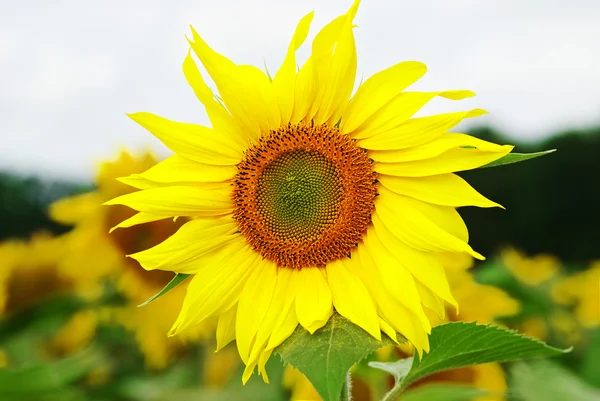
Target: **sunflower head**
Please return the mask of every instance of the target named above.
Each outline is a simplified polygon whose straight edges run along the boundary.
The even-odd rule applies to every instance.
[[[469,246],[467,229],[455,208],[462,206],[497,207],[453,172],[477,168],[505,156],[513,147],[493,144],[450,130],[464,119],[486,114],[480,109],[414,118],[414,114],[435,96],[455,101],[475,95],[469,90],[422,92],[405,90],[426,72],[422,62],[401,62],[370,77],[353,93],[357,64],[354,34],[358,0],[346,13],[328,23],[313,39],[311,56],[297,69],[296,53],[307,37],[313,14],[300,19],[281,66],[272,79],[254,66],[236,64],[210,47],[194,29],[188,41],[192,49],[183,62],[183,73],[208,114],[212,127],[172,121],[149,113],[134,113],[129,116],[160,139],[175,154],[147,171],[120,180],[141,190],[106,202],[129,207],[148,220],[179,216],[190,218],[174,235],[158,245],[132,255],[145,268],[193,274],[181,312],[170,333],[177,334],[212,317],[218,317],[217,340],[219,348],[235,338],[242,361],[248,366],[242,380],[247,381],[256,366],[265,377],[264,365],[273,351],[300,325],[312,333],[324,325],[335,310],[379,340],[383,331],[394,339],[399,332],[412,342],[418,352],[427,351],[431,325],[426,310],[445,317],[446,305],[455,305],[438,253],[453,252],[484,258]],[[195,62],[193,52],[216,86],[209,88]],[[130,219],[120,226],[131,226],[137,222]]]

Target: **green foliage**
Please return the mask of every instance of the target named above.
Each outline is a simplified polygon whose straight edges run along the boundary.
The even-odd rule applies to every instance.
[[[557,149],[553,149],[544,151],[532,153],[510,153],[503,157],[495,161],[481,167],[483,168],[500,166],[510,164],[517,163],[549,154],[555,152]]]
[[[188,278],[190,274],[181,273],[177,273],[171,281],[160,291],[138,306],[142,307],[154,301],[167,293],[172,290]]]
[[[468,386],[461,385],[441,384],[429,384],[413,390],[405,392],[402,396],[402,401],[470,401],[488,394],[486,391]]]
[[[600,369],[599,365],[600,357],[600,328],[598,328],[592,333],[589,345],[583,357],[580,372],[582,378],[595,387],[600,389]]]
[[[548,361],[533,361],[528,363],[521,362],[513,366],[510,371],[511,381],[511,391],[522,401],[537,401],[541,400],[548,401],[595,401],[600,399],[600,391],[592,388],[572,373],[556,364]]]
[[[349,370],[352,366],[382,346],[395,344],[392,340],[383,335],[382,341],[378,341],[362,329],[338,314],[334,314],[326,325],[312,335],[300,326],[296,330],[276,351],[281,357],[285,363],[295,367],[309,379],[317,391],[325,401],[338,401]]]
[[[92,351],[88,351],[76,356],[50,362],[40,363],[17,369],[8,369],[0,370],[0,399],[6,400],[17,399],[36,399],[35,397],[45,396],[52,393],[60,392],[79,379],[93,368],[99,366],[103,361],[100,353]]]
[[[423,354],[422,359],[417,355],[413,358],[390,363],[372,362],[368,365],[381,369],[393,374],[397,383],[384,400],[392,400],[411,384],[418,380],[442,371],[491,362],[504,362],[522,359],[555,356],[569,351],[557,349],[537,340],[521,335],[516,332],[496,326],[459,322],[453,322],[434,327],[430,336],[430,352]]]

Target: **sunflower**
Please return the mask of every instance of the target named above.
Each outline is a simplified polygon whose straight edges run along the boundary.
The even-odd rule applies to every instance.
[[[493,144],[464,134],[447,132],[462,120],[486,113],[480,109],[414,118],[410,118],[431,99],[438,97],[457,100],[475,95],[469,90],[422,92],[403,90],[423,76],[427,67],[416,61],[401,62],[368,78],[354,93],[357,59],[353,30],[358,1],[346,13],[333,20],[315,36],[310,57],[297,72],[295,53],[307,37],[313,12],[300,19],[282,65],[272,79],[254,66],[236,64],[210,48],[193,28],[189,45],[216,85],[218,96],[207,86],[190,52],[183,63],[183,73],[208,114],[212,127],[172,121],[146,112],[131,114],[132,119],[157,137],[176,154],[147,171],[121,180],[140,190],[111,200],[108,205],[125,205],[139,212],[126,225],[176,216],[193,217],[165,242],[131,256],[145,268],[193,274],[182,309],[169,335],[175,335],[213,316],[218,316],[217,349],[234,339],[246,368],[242,378],[245,383],[257,366],[266,381],[264,366],[273,351],[300,325],[311,333],[323,326],[335,310],[379,340],[383,331],[394,339],[398,331],[414,344],[419,352],[428,350],[428,334],[431,328],[424,307],[443,315],[446,303],[456,305],[436,253],[443,251],[463,252],[482,259],[468,244],[467,228],[455,208],[461,206],[497,207],[453,172],[477,168],[505,156],[513,147]]]
[[[55,296],[68,292],[72,287],[70,281],[61,277],[57,270],[57,265],[65,250],[64,241],[60,238],[53,237],[45,232],[34,233],[29,241],[11,240],[0,243],[0,316],[19,312],[37,305]]]
[[[116,224],[134,215],[129,208],[121,206],[103,207],[102,203],[111,198],[131,192],[132,188],[115,180],[119,176],[142,172],[156,164],[157,160],[152,154],[146,153],[136,156],[122,150],[116,159],[101,163],[95,183],[97,190],[63,199],[51,205],[49,214],[57,221],[75,226],[64,238],[68,251],[60,262],[60,273],[75,282],[79,294],[90,299],[102,295],[103,286],[106,280],[114,282],[126,301],[125,306],[108,311],[108,318],[134,333],[149,367],[159,369],[165,367],[173,353],[182,347],[182,340],[194,339],[210,328],[206,325],[199,326],[185,338],[167,339],[164,334],[174,322],[185,295],[185,286],[178,288],[144,308],[136,307],[161,290],[173,277],[173,273],[161,271],[150,272],[142,269],[136,261],[124,256],[161,242],[184,224],[185,218],[177,221],[163,220],[143,223],[138,220],[135,228],[127,231],[119,230],[109,233],[109,227],[126,227],[128,223]],[[84,316],[72,324],[86,321]]]
[[[559,272],[561,263],[556,257],[546,254],[539,254],[532,257],[528,257],[522,253],[513,248],[508,248],[502,251],[501,256],[503,262],[508,271],[520,282],[528,286],[536,287],[550,280]]]
[[[551,292],[552,298],[558,303],[564,305],[571,305],[575,306],[575,316],[582,326],[588,328],[600,327],[600,261],[595,261],[585,270],[560,279],[553,285]]]
[[[52,236],[44,232],[34,233],[28,241],[16,240],[10,240],[0,243],[0,316],[18,314],[24,311],[31,311],[58,296],[69,294],[73,291],[73,281],[63,278],[58,269],[59,261],[65,256],[65,243],[64,238]],[[53,356],[71,354],[80,350],[90,343],[95,332],[96,324],[95,315],[89,311],[80,311],[75,314],[62,326],[47,325],[40,329],[35,331],[40,340],[46,353]],[[9,361],[10,349],[4,356],[5,364]]]

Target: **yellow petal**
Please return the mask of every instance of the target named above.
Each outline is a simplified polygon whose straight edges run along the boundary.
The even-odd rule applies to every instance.
[[[487,114],[486,110],[478,109],[474,109],[469,111],[441,114],[430,116],[414,118],[408,120],[395,128],[367,138],[358,140],[359,146],[372,150],[379,150],[402,149],[421,145],[431,141],[442,135],[466,118],[472,118]]]
[[[385,334],[397,344],[398,344],[397,335],[396,331],[393,328],[393,327],[380,317],[379,320],[380,327],[381,331],[385,333]]]
[[[211,217],[223,215],[230,213],[232,209],[230,195],[231,189],[228,184],[223,184],[222,189],[216,190],[206,190],[202,188],[190,186],[174,186],[153,188],[135,192],[118,197],[105,203],[105,205],[113,205],[117,204],[124,205],[139,211],[161,215],[180,216],[198,216]]]
[[[374,163],[373,167],[378,173],[396,176],[411,177],[419,177],[444,174],[474,169],[485,165],[501,158],[511,152],[513,146],[505,145],[493,152],[480,150],[475,148],[456,148],[448,150],[438,156],[427,159],[398,163],[384,163],[378,162]]]
[[[55,221],[64,224],[74,224],[88,217],[97,213],[101,208],[102,203],[104,200],[99,192],[94,191],[61,199],[51,204],[49,208],[49,216]]]
[[[373,228],[371,228],[363,240],[373,262],[374,267],[383,281],[385,287],[390,294],[416,317],[424,330],[430,330],[430,324],[423,310],[413,275],[400,261],[401,255],[398,258],[385,247]]]
[[[435,313],[440,320],[444,321],[446,317],[446,309],[444,301],[428,288],[420,283],[421,282],[416,282],[417,288],[422,304],[427,308]],[[458,304],[455,303],[455,308],[458,309]]]
[[[211,49],[192,27],[193,40],[189,43],[218,88],[220,96],[236,123],[245,134],[253,140],[258,138],[262,134],[280,126],[280,112],[272,85],[267,76],[258,68],[246,65],[237,65]]]
[[[426,66],[422,63],[414,61],[408,61],[399,63],[382,71],[375,74],[364,82],[358,89],[356,93],[352,98],[345,112],[339,129],[344,133],[351,133],[357,128],[366,120],[400,93],[400,92],[423,76],[427,70]]]
[[[213,258],[206,263],[195,273],[188,286],[186,295],[179,316],[168,334],[173,336],[185,329],[200,323],[210,316],[221,314],[234,306],[238,301],[242,290],[250,274],[256,266],[259,256],[243,241],[233,241],[218,252],[213,253]]]
[[[219,133],[209,128],[197,125],[172,121],[149,113],[142,112],[129,114],[130,118],[149,131],[174,152],[192,160],[203,163],[221,165],[237,165],[243,156],[244,144],[237,143],[230,138]]]
[[[258,363],[258,360],[247,365],[246,366],[243,372],[242,377],[242,383],[245,385],[252,375]]]
[[[294,292],[297,284],[295,278],[295,270],[286,268],[278,269],[275,287],[272,298],[265,316],[258,329],[255,340],[250,351],[249,362],[255,361],[263,353],[268,342],[273,336],[280,337],[278,330],[282,328],[282,323],[287,320],[286,318],[293,309],[295,299]],[[288,337],[297,325],[297,319],[290,331],[286,333]],[[287,330],[287,327],[283,329]]]
[[[139,212],[133,216],[123,221],[110,229],[108,233],[112,233],[115,229],[120,228],[124,228],[131,227],[137,225],[155,221],[161,220],[172,217],[167,215],[158,215],[150,213]]]
[[[372,298],[362,282],[354,273],[350,272],[341,260],[337,260],[327,265],[326,269],[329,286],[331,290],[333,301],[336,311],[346,318],[366,331],[380,341],[381,333],[376,308]]]
[[[408,162],[418,160],[433,158],[451,149],[462,148],[476,148],[481,151],[488,152],[502,152],[506,149],[502,146],[467,135],[458,133],[447,133],[432,141],[422,145],[410,148],[395,150],[372,151],[368,154],[377,162],[392,163]]]
[[[215,352],[220,350],[228,344],[235,339],[235,325],[237,308],[238,307],[234,306],[219,316],[217,325],[216,334],[216,338],[217,344]]]
[[[259,358],[258,365],[258,373],[262,376],[264,383],[269,384],[269,379],[266,370],[266,364],[271,355],[272,355],[273,351],[271,348],[270,350],[266,350],[262,352]]]
[[[311,57],[312,61],[314,78],[316,83],[315,90],[315,98],[307,117],[313,120],[315,124],[319,125],[329,121],[330,125],[336,124],[352,93],[356,72],[357,59],[352,22],[358,9],[359,1],[356,0],[347,13],[337,18],[321,30],[314,39]]]
[[[280,68],[274,78],[272,83],[279,106],[281,117],[281,121],[285,123],[290,121],[294,107],[296,72],[296,60],[295,53],[306,39],[314,15],[313,11],[301,19],[297,27],[289,46],[287,54]]]
[[[146,250],[129,255],[140,263],[147,270],[159,269],[180,272],[185,272],[196,268],[198,259],[212,251],[222,247],[228,242],[236,240],[240,236],[236,222],[230,215],[222,218],[206,219],[198,219],[187,222],[175,233],[159,244]]]
[[[453,305],[457,304],[451,293],[447,278],[443,267],[435,253],[419,251],[407,245],[392,234],[376,213],[373,217],[373,225],[376,236],[388,252],[383,251],[382,253],[394,256],[395,261],[388,261],[389,266],[397,266],[396,270],[400,270],[401,266],[411,273],[416,280],[429,289],[432,293]],[[377,260],[378,256],[373,259]]]
[[[370,117],[349,135],[355,139],[359,139],[368,138],[395,129],[404,123],[434,97],[438,96],[453,100],[458,100],[474,96],[473,92],[465,90],[456,90],[454,91],[432,92],[404,92],[398,95],[381,108]]]
[[[312,334],[318,329],[325,325],[332,313],[333,309],[331,292],[326,280],[321,272],[316,268],[304,268],[299,270],[297,278],[298,282],[296,298],[296,313],[300,324]]]
[[[296,315],[295,308],[291,307],[286,310],[288,311],[281,314],[280,318],[277,322],[269,340],[266,349],[273,349],[278,346],[290,336],[294,331],[298,325],[298,320]]]
[[[353,254],[353,258],[346,262],[347,267],[359,277],[368,289],[377,305],[380,316],[398,332],[411,342],[416,347],[422,350],[429,351],[429,346],[427,333],[431,330],[424,330],[419,318],[396,300],[387,290],[373,261],[365,244],[361,243]]]
[[[179,155],[173,155],[142,173],[133,175],[151,181],[168,184],[179,183],[189,183],[220,182],[230,180],[235,176],[237,169],[235,166],[225,166],[200,163],[186,158]]]
[[[398,194],[407,196],[427,202],[439,205],[458,207],[466,206],[489,207],[502,207],[502,206],[484,197],[473,188],[462,178],[454,174],[446,174],[422,177],[400,177],[384,175],[383,174],[378,177],[381,184],[386,188]]]
[[[316,86],[314,80],[314,68],[312,59],[310,57],[300,69],[296,77],[294,96],[294,105],[290,121],[291,124],[296,124],[306,118],[313,104],[316,93]]]
[[[236,339],[238,351],[245,364],[253,362],[249,360],[251,348],[254,342],[258,330],[262,323],[269,308],[276,284],[277,276],[277,269],[275,264],[266,260],[262,260],[259,265],[254,268],[252,273],[245,284],[239,301],[236,322]]]
[[[430,205],[408,197],[397,195],[380,186],[375,212],[390,231],[399,239],[408,245],[418,250],[425,251],[443,251],[466,252],[479,259],[485,258],[476,252],[467,244],[464,229],[464,222],[451,215],[441,206]]]
[[[197,97],[204,106],[213,128],[217,131],[233,138],[239,143],[249,145],[249,138],[242,133],[236,125],[228,111],[221,103],[217,101],[211,89],[207,86],[202,77],[200,72],[191,56],[189,51],[183,63],[183,71],[187,81],[194,91]]]

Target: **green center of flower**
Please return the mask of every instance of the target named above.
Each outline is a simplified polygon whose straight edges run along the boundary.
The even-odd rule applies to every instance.
[[[342,195],[342,187],[338,173],[334,165],[323,154],[302,150],[296,150],[282,154],[264,169],[258,181],[257,200],[257,208],[269,228],[280,238],[295,238],[301,241],[317,238],[329,224],[336,219],[338,212],[338,205]]]

